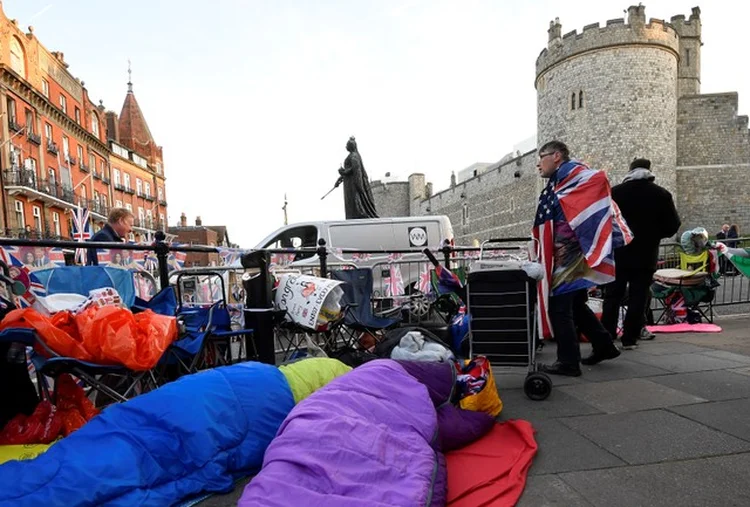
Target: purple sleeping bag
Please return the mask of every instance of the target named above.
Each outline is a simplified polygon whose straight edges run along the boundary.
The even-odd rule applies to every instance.
[[[446,472],[443,454],[439,450],[438,421],[436,411],[427,389],[394,360],[372,361],[333,381],[296,406],[285,420],[266,452],[262,470],[247,486],[238,504],[242,507],[294,505],[336,507],[365,506],[441,506],[446,504]]]

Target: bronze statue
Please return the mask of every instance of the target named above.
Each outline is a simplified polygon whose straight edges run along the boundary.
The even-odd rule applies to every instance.
[[[334,189],[344,182],[345,217],[349,219],[378,218],[368,177],[362,162],[354,137],[350,137],[345,148],[350,152],[343,165],[338,171],[340,175],[335,185]]]

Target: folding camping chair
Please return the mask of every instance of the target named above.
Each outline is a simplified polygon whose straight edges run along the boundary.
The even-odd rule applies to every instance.
[[[400,322],[400,318],[386,317],[375,315],[371,299],[373,288],[373,277],[372,270],[368,268],[357,268],[331,271],[331,279],[343,282],[342,287],[344,294],[342,303],[346,309],[343,320],[343,325],[337,329],[337,335],[333,339],[333,345],[341,341],[343,346],[354,348],[358,345],[363,334],[368,333],[377,339],[386,331],[397,326]]]
[[[115,365],[101,365],[74,358],[61,356],[52,350],[36,332],[30,329],[10,328],[0,332],[6,341],[19,340],[35,348],[30,357],[38,376],[38,388],[41,395],[45,395],[55,402],[56,398],[57,382],[54,383],[53,392],[49,393],[49,384],[46,378],[57,379],[61,374],[68,373],[80,379],[91,389],[115,401],[125,401],[134,395],[156,387],[157,383],[152,371],[135,372],[123,366]],[[126,306],[132,305],[136,301],[132,271],[100,266],[65,266],[34,271],[34,275],[44,289],[48,296],[60,293],[69,293],[87,296],[92,289],[111,287],[117,290]]]
[[[660,270],[656,272],[651,289],[652,298],[659,306],[660,313],[655,320],[655,324],[665,321],[672,321],[684,312],[689,322],[691,314],[698,315],[703,319],[712,323],[714,318],[713,305],[716,289],[719,285],[712,275],[712,260],[710,251],[706,250],[699,254],[691,255],[684,252],[679,253],[681,273],[676,277],[667,276],[669,270]]]

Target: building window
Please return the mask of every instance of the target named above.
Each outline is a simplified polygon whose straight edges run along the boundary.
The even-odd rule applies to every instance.
[[[131,187],[130,183],[131,183],[130,179],[130,175],[127,173],[123,173],[123,186],[127,189],[125,190],[129,190]]]
[[[36,176],[37,161],[33,158],[30,157],[25,159],[24,164],[26,170],[32,172],[34,177]]]
[[[123,207],[123,202],[120,200],[116,200],[115,205],[116,203],[116,207],[121,208]]]
[[[690,65],[690,50],[688,47],[685,52],[686,59],[685,57],[686,62],[686,66],[689,67]]]
[[[140,178],[136,178],[136,187],[137,193],[139,196],[143,195],[142,190],[143,192],[143,186],[142,181]]]
[[[49,178],[48,176],[49,182],[51,187],[55,187],[56,183],[56,174],[54,169],[52,168],[48,168],[48,172]]]
[[[100,165],[100,169],[102,177],[105,177],[105,171],[106,167],[105,164],[105,160],[101,160]]]
[[[16,223],[18,228],[22,229],[25,227],[24,214],[24,207],[22,201],[16,200],[15,203],[15,207]]]
[[[85,206],[85,203],[87,199],[87,190],[86,185],[81,185],[80,196]]]
[[[42,230],[41,215],[41,209],[37,206],[33,206],[32,210],[33,214],[34,224],[34,228],[36,232],[40,232]]]
[[[59,213],[57,212],[53,212],[52,215],[53,224],[56,237],[57,236],[61,236],[60,219]]]
[[[120,172],[118,169],[114,169],[113,172],[114,183],[116,186],[120,186],[121,182],[120,176]]]
[[[576,94],[574,91],[571,96],[571,109],[574,110],[576,109]]]
[[[578,106],[580,110],[581,109],[584,107],[584,96],[583,91],[579,91],[579,102]]]
[[[52,127],[49,123],[45,123],[45,135],[48,142],[53,142],[53,131]]]
[[[162,187],[158,187],[158,199],[159,201],[163,201],[164,199],[164,193]]]
[[[91,127],[92,132],[98,139],[100,135],[99,126],[99,119],[97,114],[92,112]]]
[[[466,226],[467,224],[468,226],[469,218],[469,209],[467,204],[463,204],[462,217],[462,225]]]
[[[16,123],[17,118],[16,115],[16,105],[15,101],[11,98],[7,98],[8,121],[11,123]]]
[[[159,217],[159,221],[160,221],[159,225],[163,227],[165,223],[165,216],[164,214],[160,214]]]
[[[89,158],[89,164],[92,171],[92,172],[96,173],[96,159],[94,155],[90,153]]]
[[[10,37],[10,65],[12,70],[24,78],[26,78],[25,67],[25,57],[22,45],[16,37]]]
[[[59,98],[60,106],[60,107],[63,112],[67,114],[67,101],[66,97],[62,94],[61,93]]]
[[[145,196],[148,198],[152,197],[151,196],[151,188],[149,183],[147,181],[145,184]]]
[[[79,163],[82,163],[84,159],[83,147],[80,144],[77,148],[77,154]]]
[[[76,106],[74,110],[75,116],[75,120],[80,126],[81,120],[81,118],[80,109]]]
[[[43,78],[42,79],[42,92],[45,97],[49,98],[49,84],[47,80]]]
[[[69,138],[64,135],[62,136],[63,152],[66,162],[69,158],[70,153],[69,148]]]
[[[28,135],[32,135],[36,132],[33,112],[29,109],[25,109],[25,114],[27,133]]]
[[[139,225],[143,226],[145,222],[145,211],[142,207],[138,207],[138,215],[140,224]]]
[[[156,170],[157,174],[161,175],[162,173],[162,164],[159,162],[157,162],[156,165]]]
[[[126,209],[132,213],[132,204],[130,203],[126,203],[125,206]]]

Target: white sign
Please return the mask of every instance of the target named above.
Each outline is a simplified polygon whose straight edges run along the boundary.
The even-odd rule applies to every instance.
[[[421,247],[426,245],[428,241],[427,231],[422,227],[409,227],[409,238],[410,246],[417,247]]]
[[[327,300],[332,297],[341,297],[341,290],[333,291],[343,282],[327,279],[314,277],[306,275],[286,274],[280,277],[279,285],[276,290],[275,301],[276,308],[287,311],[286,318],[300,325],[312,329],[316,329],[319,316],[322,308],[332,306],[332,302]],[[338,306],[337,300],[334,306]]]

